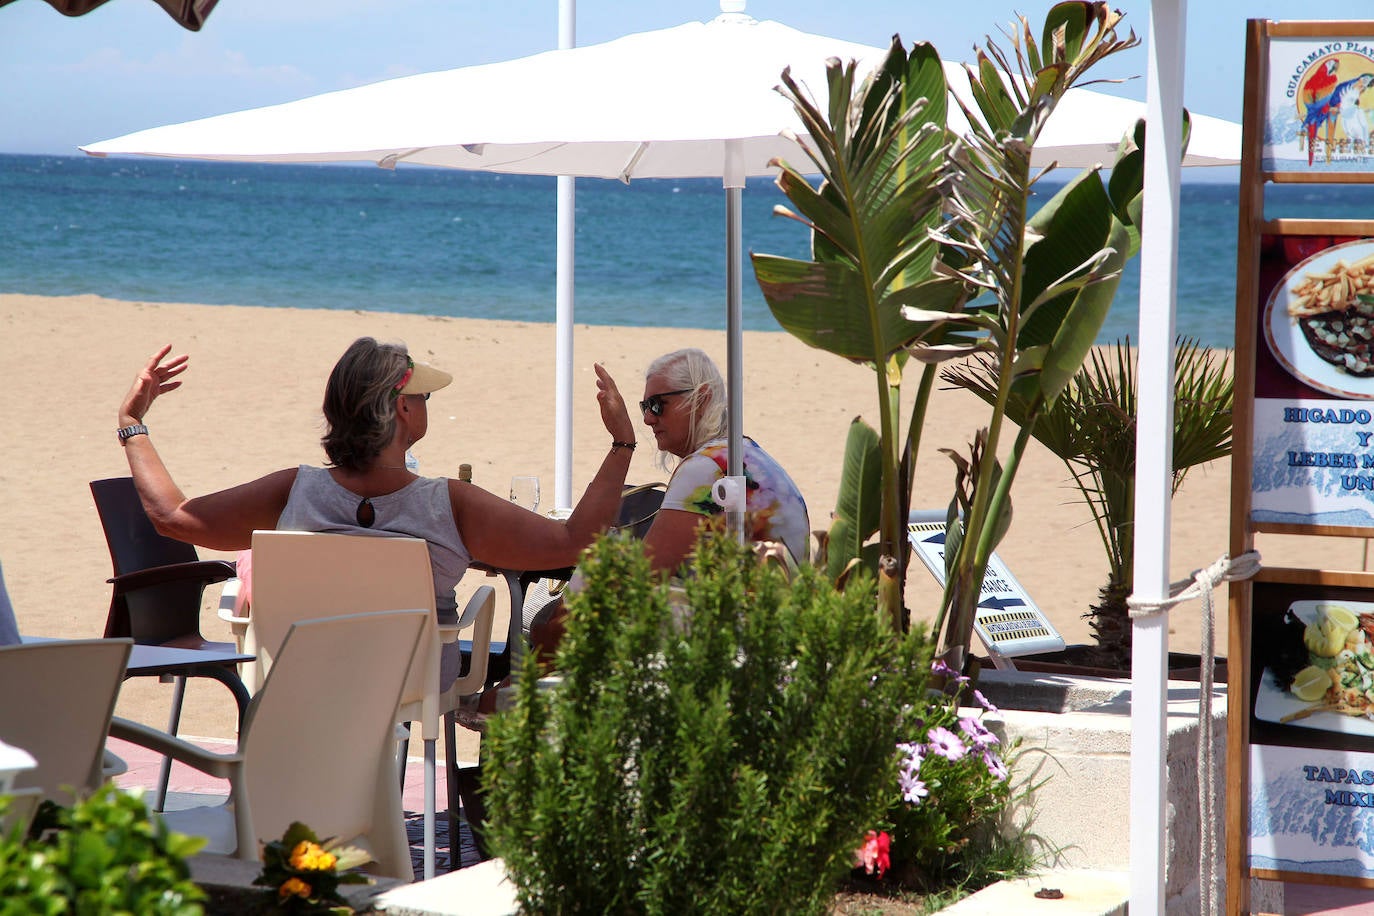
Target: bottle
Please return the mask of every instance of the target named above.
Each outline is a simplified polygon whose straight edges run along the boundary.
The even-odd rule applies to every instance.
[[[413,473],[418,473],[418,460],[414,454],[408,449],[405,453],[404,461],[405,469]]]

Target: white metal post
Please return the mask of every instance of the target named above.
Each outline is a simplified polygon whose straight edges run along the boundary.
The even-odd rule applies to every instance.
[[[727,509],[727,517],[732,531],[743,538],[743,426],[742,279],[742,193],[745,183],[742,141],[728,139],[725,144],[725,158],[723,175],[727,204],[727,380],[728,402],[728,476],[738,479],[738,505]]]
[[[572,504],[571,469],[572,463],[572,434],[575,229],[575,178],[560,175],[557,179],[556,306],[555,410],[554,503],[555,509],[569,509]],[[559,0],[559,23],[558,48],[563,49],[575,47],[576,0]]]
[[[1144,185],[1145,191],[1140,262],[1139,350],[1134,573],[1135,598],[1147,602],[1164,601],[1169,595],[1175,320],[1183,65],[1186,0],[1152,0],[1148,39],[1147,118]],[[1158,612],[1133,620],[1131,780],[1130,805],[1131,914],[1164,914],[1167,774],[1166,720],[1168,633],[1166,613]]]

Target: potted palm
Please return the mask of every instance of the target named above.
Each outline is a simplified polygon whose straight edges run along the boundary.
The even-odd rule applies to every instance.
[[[781,326],[808,344],[873,367],[877,384],[879,431],[859,422],[852,426],[827,556],[832,573],[862,562],[878,572],[878,612],[900,628],[902,590],[909,558],[905,524],[925,405],[938,362],[983,353],[996,368],[997,388],[988,424],[976,433],[968,455],[956,455],[956,490],[948,510],[947,585],[937,622],[943,658],[957,672],[967,661],[977,600],[988,559],[1010,522],[1010,489],[1035,422],[1027,423],[1000,461],[1007,405],[1014,396],[1026,403],[1028,421],[1053,406],[1089,353],[1107,314],[1124,264],[1137,247],[1142,177],[1138,142],[1127,137],[1108,182],[1097,168],[1083,172],[1032,215],[1030,197],[1039,175],[1030,164],[1035,140],[1059,100],[1102,59],[1138,44],[1134,34],[1118,35],[1119,15],[1102,2],[1067,2],[1052,7],[1038,39],[1024,18],[1009,31],[1013,54],[990,42],[969,71],[971,102],[961,102],[972,129],[967,137],[952,136],[945,128],[946,83],[936,50],[919,42],[908,52],[895,40],[884,67],[855,89],[853,65],[830,67],[828,106],[820,107],[784,73],[784,89],[814,140],[807,153],[823,182],[813,188],[800,170],[782,162],[778,184],[796,210],[781,211],[811,228],[813,243],[809,261],[755,254],[752,261],[765,299]],[[898,413],[903,370],[911,355],[924,365],[914,411],[904,431]]]

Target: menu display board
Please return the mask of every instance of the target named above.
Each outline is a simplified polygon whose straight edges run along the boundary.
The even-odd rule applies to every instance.
[[[1255,353],[1251,518],[1252,522],[1374,529],[1374,238],[1270,233],[1261,237]]]
[[[1331,585],[1318,576],[1297,576],[1297,581],[1259,581],[1253,585],[1253,638],[1250,665],[1250,868],[1256,876],[1294,872],[1374,880],[1374,692],[1374,575],[1358,585]]]
[[[1266,190],[1275,184],[1374,184],[1374,21],[1248,22],[1238,237],[1230,554],[1254,551],[1256,534],[1374,539],[1374,212],[1365,219],[1333,219],[1319,203],[1330,195],[1313,194],[1311,213],[1288,205],[1285,218],[1266,219]],[[1227,774],[1226,836],[1228,914],[1249,913],[1251,878],[1374,887],[1374,572],[1287,568],[1266,548],[1261,571],[1253,581],[1232,583],[1229,600]]]

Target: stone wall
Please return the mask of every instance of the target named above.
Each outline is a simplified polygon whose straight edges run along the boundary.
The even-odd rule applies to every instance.
[[[998,721],[984,720],[1004,740],[1021,741],[1020,755],[1012,777],[1039,785],[1019,816],[1031,818],[1031,831],[1058,852],[1050,864],[1060,867],[1130,872],[1130,681],[984,670],[979,689],[1002,710]],[[1199,831],[1198,683],[1170,680],[1167,701],[1167,785],[1165,859],[1166,913],[1190,914],[1199,913],[1199,864],[1202,859]],[[1226,686],[1218,684],[1212,704],[1214,770],[1210,781],[1216,821],[1214,857],[1218,908],[1224,908],[1225,884]],[[1253,882],[1251,903],[1256,911],[1282,912],[1281,886],[1268,882]]]

